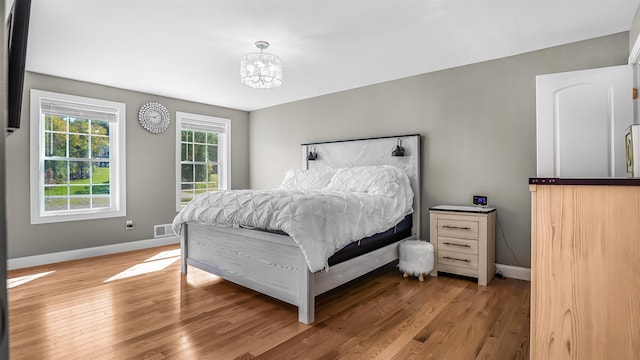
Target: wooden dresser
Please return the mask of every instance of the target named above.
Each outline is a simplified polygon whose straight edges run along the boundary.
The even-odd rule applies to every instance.
[[[529,180],[532,203],[532,244],[531,335],[530,358],[538,360],[553,359],[640,359],[640,179],[549,179],[533,178]]]
[[[441,205],[430,208],[430,241],[434,247],[435,265],[432,275],[437,276],[438,271],[478,278],[478,284],[485,286],[493,279],[495,272],[495,223],[496,209],[488,207]]]

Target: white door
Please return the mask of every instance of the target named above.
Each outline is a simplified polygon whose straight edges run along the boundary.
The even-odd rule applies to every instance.
[[[537,177],[626,177],[626,165],[624,136],[626,128],[633,123],[633,104],[632,99],[633,73],[629,65],[536,76],[537,140]]]

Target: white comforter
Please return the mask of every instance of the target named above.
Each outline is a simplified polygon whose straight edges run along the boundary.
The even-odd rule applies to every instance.
[[[407,178],[394,196],[379,195],[363,192],[356,192],[321,190],[304,191],[296,190],[234,190],[213,192],[202,194],[193,199],[174,219],[173,226],[176,233],[180,233],[182,223],[191,222],[216,225],[229,224],[284,231],[299,245],[306,259],[310,271],[315,272],[327,267],[327,259],[338,250],[350,243],[393,227],[407,215],[412,213],[413,194]]]

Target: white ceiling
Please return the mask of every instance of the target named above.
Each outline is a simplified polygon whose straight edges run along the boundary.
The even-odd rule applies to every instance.
[[[33,0],[26,70],[153,94],[249,111],[316,96],[434,71],[512,55],[629,30],[640,0],[425,0],[421,1],[403,0],[368,1],[360,0]],[[268,51],[282,58],[284,65],[283,85],[278,89],[260,90],[247,88],[239,83],[239,60],[242,55],[256,50],[254,44],[258,39],[272,43]]]

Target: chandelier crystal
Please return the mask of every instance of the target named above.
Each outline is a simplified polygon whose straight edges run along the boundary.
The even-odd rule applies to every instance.
[[[269,47],[269,43],[265,41],[259,41],[254,44],[261,51],[258,53],[251,53],[244,55],[241,59],[241,66],[240,71],[241,83],[246,86],[253,88],[264,89],[279,87],[282,83],[282,60],[277,56],[262,52]]]

